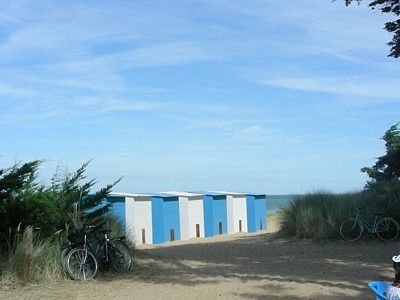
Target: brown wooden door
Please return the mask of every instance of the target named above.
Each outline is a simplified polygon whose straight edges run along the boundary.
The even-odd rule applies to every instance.
[[[200,237],[200,224],[196,224],[196,237]]]
[[[146,242],[145,229],[142,229],[142,244],[145,244]]]
[[[174,241],[175,240],[174,233],[174,229],[170,229],[170,241]]]
[[[239,232],[242,232],[242,220],[239,220]]]

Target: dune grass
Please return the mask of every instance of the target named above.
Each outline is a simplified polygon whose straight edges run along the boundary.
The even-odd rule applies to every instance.
[[[52,238],[40,238],[33,232],[32,227],[28,227],[21,233],[17,232],[12,244],[8,244],[1,250],[0,261],[0,269],[1,275],[0,280],[3,285],[23,285],[28,283],[47,282],[55,282],[64,276],[62,270],[60,262],[60,250],[59,243]]]
[[[400,194],[398,188],[398,184],[377,187],[367,191],[339,194],[335,194],[323,191],[319,191],[297,196],[286,206],[282,209],[279,215],[281,225],[278,234],[283,237],[294,237],[318,239],[332,239],[339,238],[339,229],[342,222],[353,215],[355,208],[359,208],[363,209],[364,217],[372,221],[373,213],[381,213],[385,216],[393,217],[396,221],[400,221]]]

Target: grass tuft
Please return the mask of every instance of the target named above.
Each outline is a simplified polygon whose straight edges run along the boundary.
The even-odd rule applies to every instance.
[[[1,252],[0,264],[1,278],[2,283],[12,285],[43,282],[55,282],[63,277],[63,273],[61,269],[60,260],[60,249],[58,243],[51,238],[40,239],[33,231],[32,227],[27,227],[22,233],[17,232],[12,244],[7,245]]]

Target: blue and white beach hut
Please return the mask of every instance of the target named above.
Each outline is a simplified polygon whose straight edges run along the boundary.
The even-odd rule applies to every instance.
[[[267,209],[266,200],[266,195],[262,194],[258,195],[252,194],[247,194],[247,216],[248,228],[248,232],[255,232],[259,230],[266,230],[266,213]]]
[[[227,196],[227,233],[231,234],[239,232],[247,232],[248,228],[247,221],[247,204],[246,193],[242,193],[222,191],[213,191],[216,193]]]
[[[153,240],[153,244],[158,244],[163,243],[168,241],[181,240],[180,225],[179,200],[178,196],[167,194],[161,193],[157,194],[151,196],[152,218]]]
[[[167,194],[171,195],[178,196],[179,202],[180,226],[180,232],[181,240],[186,240],[191,238],[200,237],[204,237],[204,222],[203,199],[203,194],[194,193],[171,191],[173,192],[163,192],[163,194]]]
[[[116,216],[125,229],[127,238],[131,241],[135,243],[135,245],[148,244],[153,244],[152,229],[152,219],[151,196],[147,194],[116,193],[110,193],[106,200],[112,205],[110,212],[115,216]]]
[[[227,195],[218,193],[208,192],[210,193],[204,193],[203,200],[204,213],[204,217],[205,237],[214,236],[220,234],[227,234]]]

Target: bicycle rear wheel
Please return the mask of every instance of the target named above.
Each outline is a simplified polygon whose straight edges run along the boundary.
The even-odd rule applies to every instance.
[[[67,266],[66,267],[67,262],[67,258],[69,253],[72,249],[72,247],[70,246],[66,246],[62,251],[60,257],[62,267],[64,271],[64,272],[68,273]]]
[[[68,272],[72,279],[77,280],[88,280],[94,278],[97,272],[98,267],[96,257],[86,248],[81,247],[79,248],[75,248],[70,251],[67,257],[66,265]]]
[[[340,227],[340,234],[343,239],[350,242],[358,240],[361,236],[363,232],[363,227],[358,220],[354,218],[350,218],[342,223]]]
[[[113,241],[112,242],[112,246],[110,247],[111,265],[112,269],[117,272],[122,272],[130,270],[132,263],[132,258],[130,252],[130,250],[127,244],[120,240],[115,240]]]
[[[395,240],[398,237],[399,233],[399,226],[398,224],[394,219],[386,217],[387,218],[383,218],[377,222],[376,227],[376,233],[379,239],[383,241],[387,241],[387,242]]]

